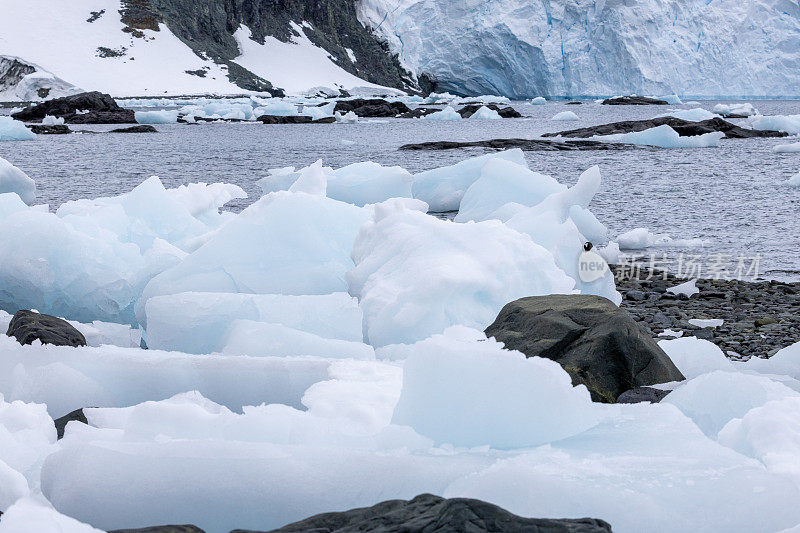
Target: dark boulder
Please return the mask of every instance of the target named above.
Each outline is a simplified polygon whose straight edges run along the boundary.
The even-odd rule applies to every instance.
[[[157,133],[158,131],[154,126],[150,125],[138,125],[125,128],[118,128],[110,130],[109,133]]]
[[[685,378],[650,335],[635,322],[629,314],[605,298],[591,295],[549,295],[523,298],[507,304],[501,311],[494,323],[486,329],[486,335],[504,343],[506,348],[520,351],[528,357],[540,356],[556,361],[570,374],[574,385],[583,384],[588,388],[594,401],[613,403],[624,392],[637,387],[682,380]]]
[[[335,117],[325,117],[314,121],[310,116],[300,115],[281,116],[271,115],[262,115],[257,118],[257,120],[265,124],[318,124],[331,123],[335,122]]]
[[[54,420],[55,425],[57,432],[57,438],[59,439],[63,438],[66,426],[70,421],[76,421],[84,424],[88,424],[88,421],[82,409],[78,409],[67,414],[59,418]]]
[[[338,111],[342,114],[352,111],[360,117],[383,118],[392,117],[412,111],[407,105],[399,101],[389,101],[382,99],[364,99],[359,98],[348,100],[341,100],[337,101],[334,111]]]
[[[668,395],[670,391],[658,389],[650,387],[637,387],[621,394],[617,399],[617,403],[627,403],[627,404],[648,402],[651,403],[659,403],[662,399]]]
[[[34,134],[41,135],[45,135],[68,134],[72,133],[69,127],[65,125],[49,125],[34,124],[27,126]]]
[[[723,132],[727,138],[776,137],[784,137],[788,135],[784,132],[765,130],[755,130],[742,128],[720,118],[714,118],[703,121],[695,122],[672,117],[658,117],[651,119],[632,121],[624,121],[552,133],[545,133],[542,137],[552,137],[557,136],[571,138],[585,138],[597,136],[637,132],[664,125],[670,126],[681,136],[694,136],[716,131]]]
[[[15,119],[28,122],[40,121],[47,115],[64,118],[68,124],[101,124],[136,123],[134,111],[121,108],[110,95],[94,91],[50,100],[30,106],[19,112],[12,115]]]
[[[469,118],[482,107],[486,107],[497,112],[503,118],[520,118],[523,116],[512,107],[508,106],[502,108],[495,104],[470,104],[463,107],[457,111],[463,118]]]
[[[86,346],[84,335],[63,319],[26,310],[21,310],[16,312],[9,324],[7,335],[15,338],[21,345],[27,345],[38,339],[44,344],[50,344],[60,346]]]
[[[192,525],[163,525],[161,526],[154,526],[142,528],[130,529],[125,529],[109,531],[108,533],[205,533],[203,530],[196,526]]]
[[[429,494],[422,494],[411,500],[392,500],[383,502],[371,507],[355,509],[343,512],[323,513],[269,532],[272,533],[352,533],[361,532],[382,533],[420,532],[431,533],[611,533],[611,526],[603,520],[589,518],[571,519],[544,519],[519,517],[495,505],[475,499],[459,498],[446,499]],[[258,533],[250,530],[235,530],[230,533]]]
[[[402,145],[399,150],[442,150],[472,148],[483,148],[497,150],[503,150],[519,148],[525,151],[573,151],[596,150],[615,150],[640,149],[634,145],[619,143],[611,143],[589,140],[557,140],[535,139],[515,139],[496,139],[481,141],[456,142],[452,141],[435,141]]]
[[[638,96],[622,96],[603,100],[602,105],[667,105],[670,103],[665,100]]]
[[[422,107],[418,107],[410,111],[398,115],[398,118],[421,118],[435,112],[440,111],[440,109],[434,108]]]
[[[566,105],[581,105],[584,103],[581,101],[569,101],[564,104]]]

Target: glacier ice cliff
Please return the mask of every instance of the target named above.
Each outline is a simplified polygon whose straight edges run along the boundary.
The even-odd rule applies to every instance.
[[[541,96],[600,96],[622,94],[677,94],[702,97],[781,96],[800,96],[800,4],[795,0],[359,0],[358,19],[388,41],[405,66],[418,75],[425,74],[435,81],[435,90],[465,95],[498,94],[514,98]]]

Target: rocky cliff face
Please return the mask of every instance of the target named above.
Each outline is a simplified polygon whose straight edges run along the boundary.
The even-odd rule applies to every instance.
[[[213,59],[228,66],[228,77],[243,89],[274,91],[271,83],[233,62],[240,52],[233,34],[243,24],[252,31],[252,39],[263,44],[265,37],[273,37],[287,43],[297,32],[290,23],[309,23],[302,29],[314,44],[326,50],[337,65],[356,76],[372,83],[402,89],[417,89],[413,76],[401,67],[396,55],[390,52],[388,46],[360,23],[356,14],[355,0],[123,0],[121,14],[128,31],[135,35],[143,30],[157,30],[161,21],[180,39],[201,57]]]

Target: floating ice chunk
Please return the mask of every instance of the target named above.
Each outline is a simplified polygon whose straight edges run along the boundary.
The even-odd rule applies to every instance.
[[[367,211],[349,204],[305,193],[275,192],[261,198],[224,226],[205,244],[174,267],[163,272],[149,282],[137,304],[137,319],[146,328],[145,305],[149,297],[186,292],[212,292],[268,294],[326,294],[348,290],[344,275],[353,265],[350,254],[358,229],[368,216]]]
[[[620,257],[621,252],[619,244],[615,241],[609,241],[605,246],[597,248],[597,251],[609,265],[613,265],[618,264]]]
[[[65,121],[63,117],[57,117],[46,115],[42,120],[41,124],[45,126],[65,125]]]
[[[694,295],[699,293],[699,289],[696,286],[697,279],[693,279],[678,285],[668,288],[667,287],[667,292],[676,295],[684,295],[690,297]]]
[[[335,117],[334,112],[335,102],[331,102],[322,106],[305,105],[300,115],[309,116],[314,120],[319,120],[324,118]]]
[[[326,295],[291,296],[274,294],[250,294],[206,293],[193,292],[159,296],[149,299],[146,305],[147,335],[147,346],[152,349],[171,350],[199,354],[205,354],[222,351],[226,335],[235,320],[242,319],[279,324],[327,338],[361,342],[362,338],[362,314],[356,299],[343,292]]]
[[[617,238],[620,248],[630,250],[638,250],[653,247],[700,247],[705,245],[705,241],[699,238],[683,239],[674,239],[667,234],[653,233],[645,228],[636,228],[617,236]]]
[[[571,111],[562,111],[553,116],[550,120],[557,121],[576,121],[580,120],[577,114]]]
[[[683,337],[684,333],[683,331],[677,331],[670,329],[665,329],[664,331],[658,334],[659,337],[678,338]]]
[[[34,403],[25,403],[21,401],[6,401],[0,392],[0,479],[8,478],[13,485],[7,489],[0,487],[0,498],[6,499],[7,503],[13,493],[19,495],[24,491],[19,477],[12,474],[8,470],[16,471],[27,478],[27,485],[34,489],[38,489],[40,463],[51,450],[51,446],[56,440],[55,428],[45,405]]]
[[[532,105],[544,105],[548,102],[547,101],[544,97],[539,96],[532,99],[531,102]]]
[[[473,119],[502,119],[498,112],[485,106],[481,106],[475,113],[468,118]]]
[[[328,197],[360,206],[382,202],[390,198],[411,198],[414,176],[406,170],[399,166],[385,167],[370,161],[353,164],[334,170],[328,180],[327,193]]]
[[[0,533],[103,533],[102,531],[58,512],[43,498],[39,496],[22,498],[4,512],[0,527]]]
[[[220,226],[219,209],[229,202],[236,199],[247,199],[247,193],[238,185],[226,183],[207,184],[202,182],[182,185],[174,189],[167,189],[167,193],[175,200],[184,206],[192,216],[211,226]]]
[[[353,111],[349,111],[343,115],[339,112],[335,112],[334,116],[335,116],[337,123],[350,124],[358,122],[358,116]]]
[[[673,340],[663,340],[658,342],[659,346],[664,350],[676,366],[687,379],[692,379],[700,375],[717,370],[730,371],[734,369],[733,365],[718,346],[709,341],[692,337],[685,337]]]
[[[792,176],[792,177],[785,181],[786,184],[793,187],[800,187],[800,172],[798,172],[798,173]]]
[[[7,193],[16,193],[22,201],[29,205],[35,204],[36,196],[36,185],[34,181],[18,168],[0,156],[0,194]]]
[[[414,345],[403,367],[403,388],[394,413],[393,423],[411,426],[416,431],[440,444],[451,444],[458,447],[472,447],[486,445],[501,449],[530,447],[554,441],[582,432],[599,422],[599,413],[584,386],[573,387],[569,375],[554,361],[537,357],[527,358],[520,352],[503,350],[502,344],[493,339],[465,338],[463,328],[454,332],[450,330]],[[482,336],[481,331],[472,331],[475,337]]]
[[[254,114],[257,116],[265,115],[286,116],[296,115],[298,108],[297,104],[283,99],[276,98],[264,101],[261,106],[256,109]]]
[[[313,195],[326,196],[327,180],[325,170],[322,165],[322,160],[320,159],[313,164],[299,171],[297,179],[289,188],[289,192],[300,192]]]
[[[691,319],[687,321],[690,324],[702,328],[715,328],[720,326],[724,323],[724,319]]]
[[[800,153],[800,143],[789,144],[777,145],[773,147],[773,152],[778,153]]]
[[[753,408],[763,405],[767,402],[788,397],[800,397],[799,393],[784,385],[763,376],[745,374],[738,372],[715,371],[697,377],[677,387],[662,401],[676,406],[696,423],[701,430],[712,438],[730,421],[736,418],[740,418]]]
[[[758,130],[773,130],[782,131],[792,135],[796,135],[800,134],[800,115],[788,115],[764,116],[759,115],[750,117],[749,123],[752,128]]]
[[[179,110],[161,110],[157,111],[135,111],[135,120],[140,124],[165,124],[176,123],[179,114]]]
[[[493,213],[510,202],[524,206],[534,206],[551,194],[564,191],[566,187],[549,176],[531,171],[525,166],[504,158],[493,158],[487,160],[480,170],[480,177],[472,183],[464,194],[459,207],[459,212],[455,218],[455,222],[478,221],[494,218]]]
[[[522,296],[571,292],[575,282],[556,266],[551,254],[528,237],[508,228],[498,221],[464,224],[457,224],[408,209],[397,200],[375,206],[373,219],[361,227],[351,253],[356,267],[346,275],[351,295],[358,296],[364,313],[365,336],[373,346],[414,342],[443,331],[451,325],[463,325],[483,329],[492,322],[503,305]]]
[[[277,324],[247,320],[233,320],[221,353],[231,355],[246,355],[260,357],[274,356],[279,357],[306,355],[329,358],[374,359],[375,355],[372,347],[363,343],[336,339],[329,339],[304,331]]]
[[[272,192],[283,191],[288,190],[297,179],[299,175],[294,166],[272,169],[268,170],[269,175],[260,179],[257,183],[262,190],[262,194],[268,194]]]
[[[674,94],[665,96],[658,97],[658,98],[665,101],[672,105],[682,105],[683,103],[678,95]]]
[[[0,141],[16,141],[31,140],[36,138],[36,135],[21,122],[7,116],[0,116]]]
[[[717,104],[712,111],[726,117],[733,115],[742,116],[748,116],[757,115],[760,113],[749,103],[743,103],[739,104]]]
[[[427,120],[440,121],[444,121],[461,120],[462,118],[460,114],[456,112],[454,108],[450,106],[446,106],[445,108],[441,110],[427,115],[422,118]]]
[[[716,147],[725,134],[721,132],[712,132],[695,136],[681,136],[667,124],[637,132],[592,137],[596,140],[666,148],[695,148]]]
[[[695,108],[691,109],[673,109],[656,116],[656,118],[661,117],[673,117],[684,120],[691,121],[703,121],[719,117],[720,116],[701,108]]]
[[[519,148],[501,152],[488,154],[467,159],[454,165],[432,169],[415,175],[412,188],[413,196],[426,202],[434,212],[458,211],[463,196],[467,189],[480,177],[483,166],[489,161],[495,159],[505,159],[527,168],[524,154]]]

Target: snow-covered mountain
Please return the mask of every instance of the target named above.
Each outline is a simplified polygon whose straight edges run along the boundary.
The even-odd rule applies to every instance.
[[[34,66],[36,71],[51,73],[62,85],[102,91],[117,96],[171,95],[212,93],[225,94],[259,91],[298,93],[317,86],[351,89],[360,86],[406,88],[415,83],[381,42],[357,20],[354,0],[279,0],[232,0],[224,2],[209,0],[0,0],[0,54]],[[15,70],[14,74],[0,72],[0,90],[4,99],[14,100],[39,95],[13,86],[22,79]]]
[[[359,0],[359,19],[381,33],[411,71],[431,77],[435,89],[468,95],[494,93],[511,97],[640,94],[677,94],[699,96],[800,96],[800,7],[797,0]]]

